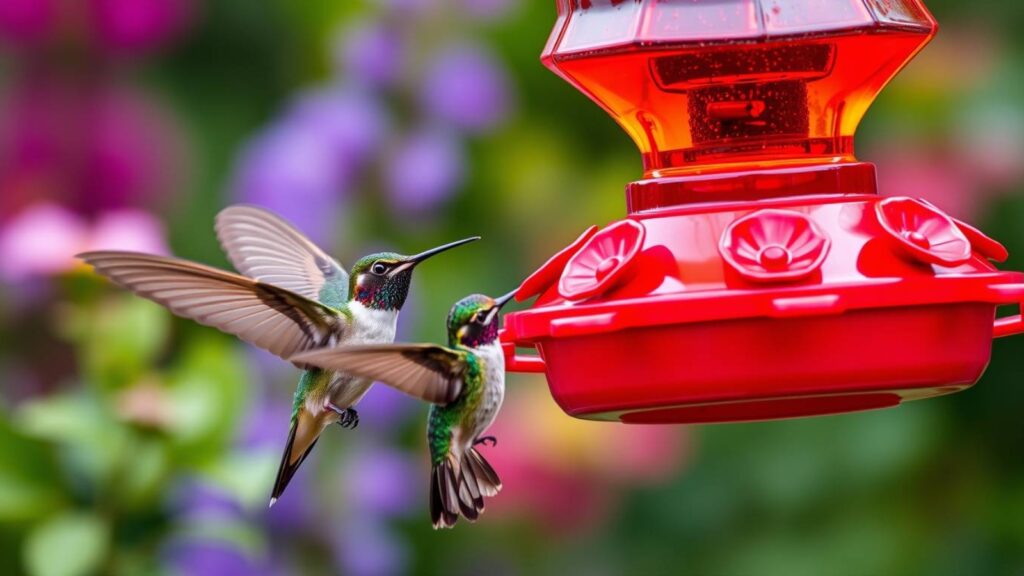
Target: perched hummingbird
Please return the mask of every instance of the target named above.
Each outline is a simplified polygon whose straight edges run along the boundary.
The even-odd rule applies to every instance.
[[[184,260],[140,253],[109,251],[89,252],[78,256],[115,283],[168,308],[171,312],[234,335],[287,360],[302,351],[348,344],[392,343],[395,337],[398,314],[407,297],[414,266],[432,256],[480,238],[470,237],[410,256],[388,252],[372,254],[357,261],[350,276],[341,265],[284,220],[263,209],[250,206],[231,206],[218,213],[216,224],[217,237],[232,263],[244,276]],[[303,370],[294,396],[289,435],[269,504],[275,503],[325,428],[334,422],[353,428],[359,423],[355,406],[371,386],[373,380],[293,362]]]
[[[460,300],[452,307],[447,319],[449,345],[419,344],[394,344],[347,346],[303,352],[293,357],[293,361],[347,373],[382,382],[432,404],[428,419],[427,437],[432,467],[430,481],[430,513],[434,528],[448,528],[454,526],[460,514],[474,522],[484,510],[484,498],[496,495],[501,488],[500,478],[474,446],[487,442],[496,445],[494,436],[481,436],[493,422],[503,401],[505,384],[504,356],[498,340],[499,310],[513,297],[511,293],[495,300],[483,295],[471,295]]]

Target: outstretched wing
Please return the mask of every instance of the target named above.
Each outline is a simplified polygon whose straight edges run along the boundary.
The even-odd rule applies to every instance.
[[[429,344],[391,344],[381,345],[349,346],[305,352],[291,358],[293,362],[316,366],[382,382],[410,395],[434,404],[447,404],[458,398],[463,388],[463,375],[466,369],[465,353],[441,346]]]
[[[220,243],[234,267],[245,276],[292,291],[312,300],[340,304],[348,300],[349,276],[342,266],[286,221],[266,210],[254,206],[236,205],[225,208],[217,215],[215,228]]]
[[[330,345],[339,340],[348,325],[347,318],[335,310],[287,290],[238,275],[184,260],[130,252],[100,251],[81,254],[79,258],[92,265],[98,272],[124,288],[164,306],[174,313],[228,333],[286,359],[299,352]]]

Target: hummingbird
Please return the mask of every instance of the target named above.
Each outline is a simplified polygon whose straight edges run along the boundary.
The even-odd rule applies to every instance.
[[[479,239],[472,237],[439,246],[411,256],[388,252],[374,253],[357,260],[350,273],[289,223],[268,211],[253,206],[237,205],[223,209],[217,216],[215,229],[221,246],[240,275],[182,259],[122,251],[96,251],[77,255],[109,280],[169,309],[172,313],[221,330],[287,360],[302,351],[349,344],[393,343],[398,316],[407,296],[414,267],[434,255]],[[289,433],[269,503],[274,505],[324,430],[333,423],[355,429],[359,420],[355,406],[370,388],[373,380],[294,362],[302,371],[294,394]]]
[[[493,422],[503,402],[505,385],[504,355],[498,339],[499,310],[514,297],[511,293],[496,299],[478,294],[467,296],[454,304],[447,318],[448,346],[420,343],[347,346],[303,352],[293,357],[293,361],[376,380],[432,404],[428,415],[427,438],[431,464],[429,504],[434,529],[454,527],[460,515],[474,523],[484,510],[484,497],[494,497],[502,487],[499,476],[475,447],[480,444],[497,445],[496,437],[482,435]]]

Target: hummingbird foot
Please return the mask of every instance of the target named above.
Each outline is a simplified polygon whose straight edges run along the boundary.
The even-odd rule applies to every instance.
[[[487,445],[489,441],[491,447],[495,447],[497,445],[497,441],[496,437],[492,436],[483,436],[485,437],[480,437],[475,440],[473,444],[475,446],[481,444]]]
[[[357,411],[351,407],[341,412],[341,418],[339,421],[339,425],[344,428],[353,429],[357,428],[359,423],[359,416]]]
[[[325,407],[327,408],[340,416],[338,423],[342,428],[355,429],[359,423],[359,416],[357,411],[353,408],[340,408],[328,402]]]

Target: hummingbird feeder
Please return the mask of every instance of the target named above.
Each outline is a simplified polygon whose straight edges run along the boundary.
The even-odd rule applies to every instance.
[[[696,423],[775,419],[879,408],[966,389],[978,380],[989,362],[992,338],[1024,332],[1021,315],[997,318],[996,307],[1024,301],[1024,273],[999,271],[991,262],[1008,257],[1001,244],[922,199],[877,196],[874,165],[854,159],[854,130],[877,93],[936,32],[936,22],[919,0],[558,0],[558,20],[543,55],[543,63],[605,109],[633,139],[643,155],[644,179],[626,185],[627,218],[600,229],[593,226],[529,277],[515,294],[518,301],[537,297],[531,309],[507,314],[502,339],[510,371],[545,372],[555,400],[570,416],[633,423]],[[515,348],[535,348],[539,355],[522,355]]]

